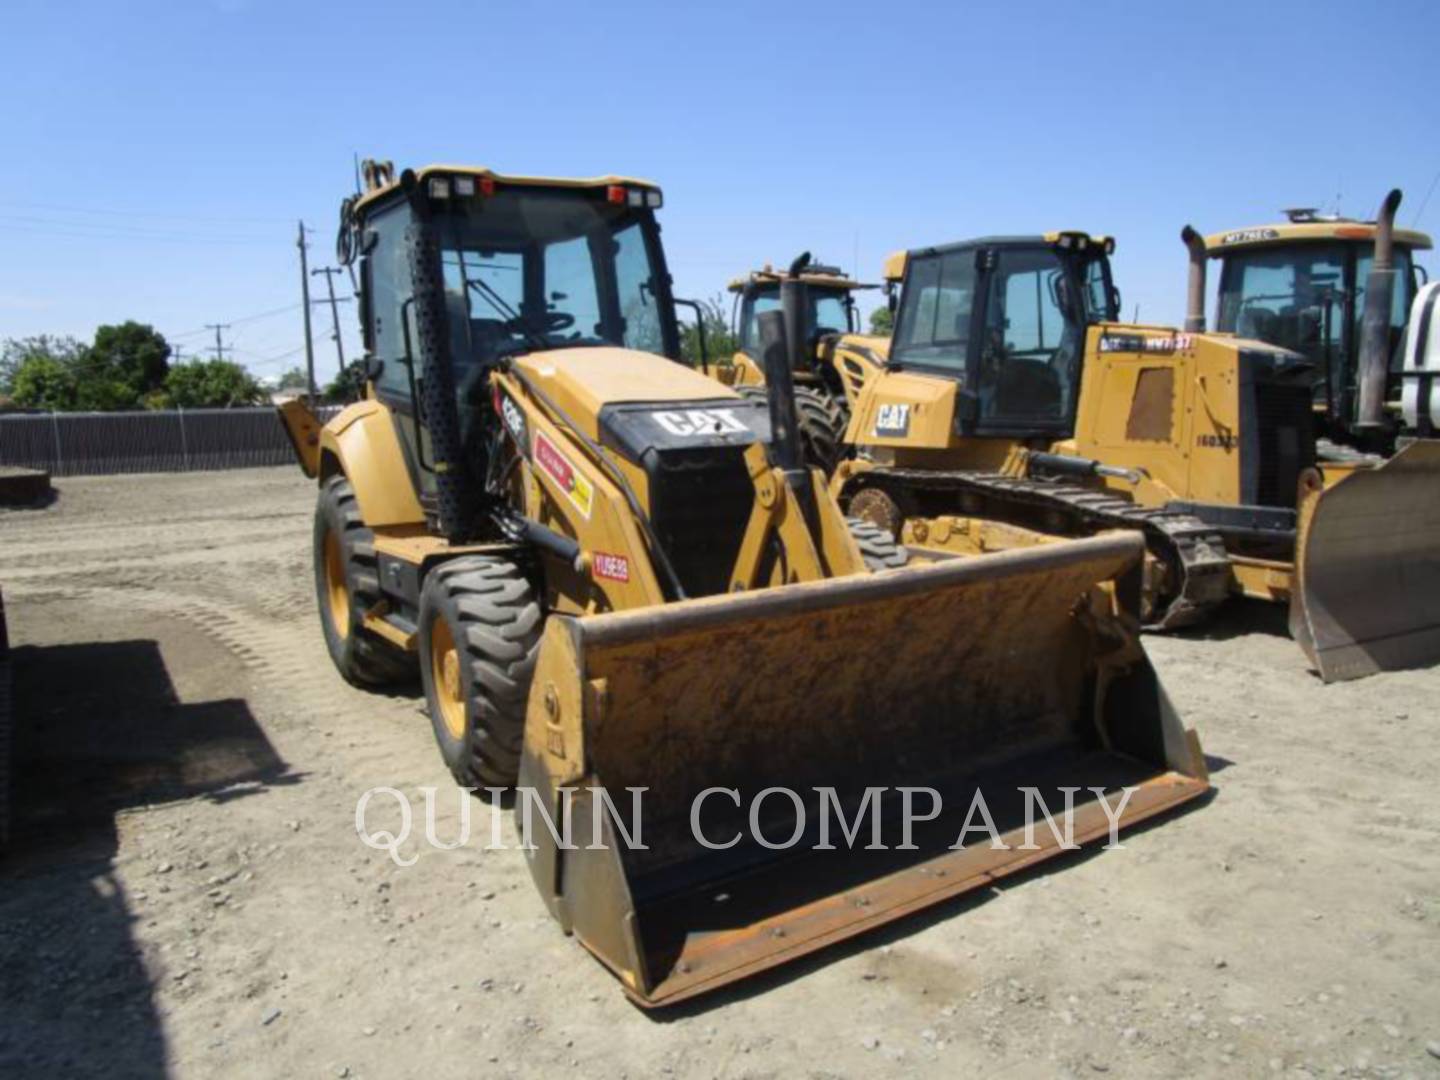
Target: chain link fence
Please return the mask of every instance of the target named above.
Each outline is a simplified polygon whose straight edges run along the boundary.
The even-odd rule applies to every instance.
[[[43,469],[58,476],[231,469],[294,463],[294,452],[275,409],[268,407],[108,413],[53,413],[0,416],[0,465]],[[316,410],[323,423],[340,410],[336,405]]]

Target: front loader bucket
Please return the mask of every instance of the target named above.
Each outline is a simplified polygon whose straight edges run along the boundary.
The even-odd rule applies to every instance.
[[[555,916],[622,979],[630,996],[644,1006],[666,1005],[709,991],[972,889],[1064,851],[1038,810],[1042,800],[1061,828],[1067,788],[1073,798],[1073,841],[1109,839],[1108,808],[1127,826],[1201,795],[1209,788],[1197,740],[1180,726],[1135,635],[1133,613],[1117,614],[1117,597],[1137,598],[1143,544],[1137,535],[1115,534],[1004,553],[581,618],[553,617],[546,630],[532,690],[520,779],[519,810],[544,809],[551,824],[522,822],[533,877]],[[973,804],[979,794],[1006,849],[995,849]],[[968,817],[974,826],[961,849],[953,848]],[[1026,806],[1037,826],[1026,846]],[[569,842],[561,827],[569,788]],[[914,834],[904,831],[908,798]]]
[[[1376,672],[1426,666],[1440,660],[1440,440],[1417,440],[1378,468],[1358,470],[1302,505],[1296,549],[1296,573],[1290,613],[1290,631],[1326,683],[1366,676]]]

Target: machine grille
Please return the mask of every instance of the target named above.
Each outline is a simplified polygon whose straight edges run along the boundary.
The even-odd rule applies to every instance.
[[[710,447],[693,449],[668,449],[647,455],[651,519],[658,538],[675,569],[688,596],[718,595],[729,590],[730,579],[756,495],[744,463],[744,447]]]
[[[1300,473],[1315,464],[1315,444],[1312,397],[1309,385],[1294,380],[1274,380],[1262,378],[1252,384],[1255,397],[1255,450],[1257,454],[1256,489],[1252,500],[1255,505],[1294,507]]]

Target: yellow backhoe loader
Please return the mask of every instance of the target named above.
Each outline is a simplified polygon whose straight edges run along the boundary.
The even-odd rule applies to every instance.
[[[1440,653],[1440,570],[1435,563],[1440,530],[1436,445],[1416,442],[1383,470],[1317,462],[1312,410],[1313,365],[1301,354],[1234,335],[1121,323],[1108,260],[1114,241],[1077,231],[1038,236],[989,238],[909,252],[888,365],[864,386],[846,437],[859,453],[838,467],[832,488],[844,508],[916,546],[972,555],[1128,527],[1144,534],[1148,546],[1144,611],[1149,626],[1166,629],[1198,622],[1232,593],[1291,603],[1291,630],[1325,681],[1433,662]]]
[[[680,362],[675,310],[655,215],[662,191],[634,179],[557,180],[446,166],[402,172],[367,162],[367,190],[343,205],[342,259],[357,262],[368,394],[321,427],[301,404],[282,409],[304,471],[320,483],[313,542],[320,623],[337,670],[362,686],[420,675],[441,757],[464,787],[514,786],[533,880],[549,910],[647,1006],[671,1004],[821,948],[1060,852],[1062,837],[1025,828],[1033,794],[1054,809],[1073,797],[1076,843],[1183,804],[1209,789],[1197,740],[1179,724],[1138,641],[1139,539],[1123,534],[873,572],[819,475],[801,463],[782,315],[761,315],[769,398],[752,403]],[[956,848],[977,792],[983,793],[1005,849],[974,838]],[[861,832],[858,841],[825,840],[830,808]]]

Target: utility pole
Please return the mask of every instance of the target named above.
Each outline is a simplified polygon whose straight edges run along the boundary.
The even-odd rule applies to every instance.
[[[308,400],[313,403],[317,396],[315,377],[311,314],[311,305],[308,280],[306,229],[302,219],[298,224],[298,234],[297,245],[299,249],[302,275],[302,295],[304,319],[305,346]]]
[[[339,376],[343,379],[345,371],[345,362],[338,318],[338,304],[333,285],[334,276],[344,273],[339,268],[331,267],[322,267],[310,272],[313,275],[325,274],[327,284],[329,303],[332,313],[333,336],[336,344],[339,367]]]
[[[174,362],[178,364],[182,362],[182,355],[184,347],[180,345],[174,345],[172,348],[172,354]]]
[[[230,324],[205,324],[207,329],[212,329],[215,331],[216,343],[213,347],[217,359],[223,360],[225,348],[222,338],[222,331],[230,328]]]

